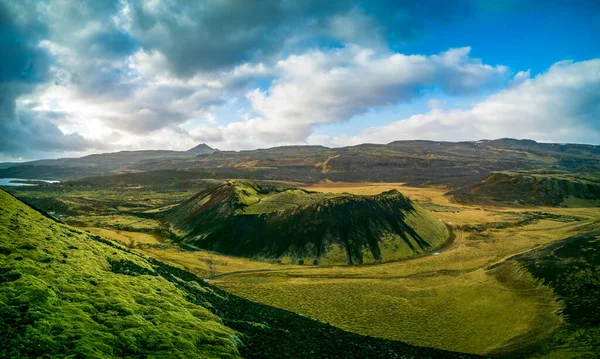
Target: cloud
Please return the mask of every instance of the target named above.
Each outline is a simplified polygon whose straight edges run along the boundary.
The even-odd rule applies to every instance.
[[[30,92],[34,86],[47,80],[48,70],[50,59],[48,55],[44,50],[36,47],[45,30],[42,24],[32,19],[17,19],[7,5],[0,2],[0,50],[3,54],[0,60],[0,82],[2,89],[0,96],[1,113],[6,117],[14,117],[14,101],[20,94]]]
[[[0,51],[3,55],[0,61],[0,155],[13,157],[35,151],[44,151],[83,150],[89,148],[89,144],[84,138],[77,134],[65,135],[49,118],[30,112],[27,108],[19,110],[16,104],[18,98],[35,90],[37,86],[48,80],[49,76],[50,57],[44,49],[39,47],[38,43],[45,34],[46,28],[36,18],[26,14],[21,16],[15,15],[15,9],[10,9],[4,4],[0,2]],[[24,5],[12,3],[13,6]]]
[[[468,134],[495,137],[517,128],[536,138],[590,138],[594,124],[582,125],[584,118],[596,115],[592,90],[563,99],[553,95],[552,88],[561,93],[572,91],[559,82],[545,86],[528,71],[521,71],[508,81],[509,70],[502,66],[492,66],[470,56],[470,47],[452,49],[438,54],[410,55],[401,53],[404,45],[426,35],[426,26],[451,21],[462,21],[481,12],[507,11],[472,0],[428,0],[416,2],[350,0],[322,1],[155,0],[38,0],[0,1],[0,66],[0,156],[26,155],[32,151],[76,152],[111,149],[165,148],[182,149],[203,141],[227,150],[322,141],[329,144],[407,135],[452,139]],[[367,112],[411,102],[422,96],[440,98],[429,102],[431,112],[380,128],[371,129],[355,137],[313,136],[314,130],[325,124],[342,123]],[[506,87],[502,91],[468,110],[447,110],[453,96],[482,95]],[[537,93],[523,90],[532,84],[552,101],[544,103]],[[545,111],[519,103],[525,99],[553,110]],[[557,113],[576,120],[543,122],[543,118],[557,118]],[[514,121],[494,119],[501,114],[520,118]],[[563,63],[556,68],[570,68],[578,64]],[[577,129],[584,129],[586,136],[576,136]],[[544,76],[561,71],[552,69]],[[521,6],[516,2],[507,8]]]
[[[467,94],[495,88],[507,81],[508,69],[502,66],[490,66],[468,56],[470,48],[451,49],[438,55],[426,56],[395,53],[380,55],[369,49],[355,46],[327,51],[312,51],[302,55],[294,55],[278,62],[279,76],[267,91],[254,90],[247,95],[253,111],[257,114],[251,135],[263,140],[269,137],[284,141],[299,142],[305,140],[315,127],[323,124],[347,121],[354,116],[372,109],[410,101],[422,95],[425,90],[437,88],[452,94]]]
[[[215,107],[224,105],[240,89],[244,89],[255,79],[268,76],[270,70],[261,64],[244,64],[227,71],[214,74],[198,75],[185,79],[174,78],[164,67],[164,57],[159,53],[140,50],[128,58],[127,68],[101,68],[93,71],[81,81],[72,73],[63,74],[60,81],[31,96],[30,101],[37,103],[33,108],[37,110],[48,110],[55,106],[68,114],[68,121],[64,122],[65,128],[80,128],[84,136],[94,138],[98,135],[97,131],[86,131],[85,125],[91,121],[96,121],[111,129],[125,132],[131,135],[146,135],[166,128],[177,132],[177,127],[190,121],[209,116]],[[45,45],[59,60],[61,67],[67,67],[77,59],[70,51],[48,41]],[[62,72],[58,69],[55,74],[57,78]]]
[[[104,31],[97,33],[90,37],[90,49],[93,54],[108,54],[117,57],[126,56],[135,52],[139,47],[139,43],[132,37],[128,34],[120,30],[113,30],[109,31]]]
[[[338,144],[354,144],[368,142],[384,143],[396,140],[412,139],[447,140],[455,141],[464,140],[490,139],[503,137],[526,138],[549,142],[600,143],[600,59],[579,62],[563,61],[555,64],[545,72],[529,79],[529,74],[518,73],[516,77],[518,84],[490,96],[467,110],[446,110],[432,109],[429,113],[417,115],[385,125],[367,129],[357,136],[328,139]]]
[[[83,151],[95,146],[91,142],[77,133],[65,134],[55,125],[47,119],[43,118],[44,114],[28,113],[18,113],[15,119],[8,121],[4,121],[0,122],[0,133],[2,133],[0,140],[0,153],[7,155],[16,156],[36,151],[41,152],[45,151],[50,152],[79,151]],[[30,116],[33,114],[37,115],[37,117]]]
[[[156,0],[152,1],[134,0],[127,4],[120,13],[121,22],[126,29],[138,39],[146,50],[156,50],[165,55],[172,71],[181,77],[190,76],[195,73],[226,69],[248,62],[269,62],[285,53],[303,51],[308,47],[337,45],[350,43],[372,47],[378,44],[387,47],[388,41],[405,43],[422,34],[425,23],[445,20],[456,17],[458,8],[463,16],[470,13],[474,6],[465,6],[465,2],[460,0],[444,1],[431,0],[418,2],[343,0],[322,2],[318,0],[292,1],[269,0],[259,1],[216,0],[200,2]]]

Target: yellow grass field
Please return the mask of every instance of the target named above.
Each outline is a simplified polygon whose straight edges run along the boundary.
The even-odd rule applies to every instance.
[[[563,305],[554,299],[552,290],[538,282],[514,262],[505,263],[505,259],[551,242],[600,227],[600,208],[568,208],[538,207],[522,208],[460,205],[444,194],[447,190],[439,187],[425,188],[408,187],[400,183],[335,183],[329,182],[303,188],[313,191],[373,195],[396,188],[454,229],[455,242],[436,253],[417,258],[381,264],[359,265],[284,265],[222,255],[206,251],[187,251],[149,234],[92,228],[87,228],[94,233],[120,241],[147,255],[191,271],[223,289],[253,300],[303,314],[357,333],[407,342],[412,344],[480,354],[497,354],[533,343],[551,334],[563,322],[557,312]],[[493,264],[503,264],[490,269]]]
[[[239,271],[256,270],[285,269],[293,266],[288,266],[223,255],[206,251],[194,251],[184,250],[153,234],[100,228],[96,227],[79,227],[89,232],[121,243],[129,247],[129,248],[191,272],[203,278],[207,278],[221,274]]]
[[[428,204],[435,215],[454,226],[457,236],[455,243],[449,248],[436,255],[378,265],[299,267],[227,274],[214,279],[212,283],[241,296],[313,317],[351,331],[378,337],[400,340],[413,344],[481,354],[502,353],[504,348],[524,346],[550,334],[563,321],[556,313],[562,306],[554,300],[551,289],[542,285],[512,262],[490,271],[488,267],[518,253],[600,226],[600,208],[525,208],[470,206],[458,205],[445,195],[444,188],[419,188],[387,183],[324,183],[304,188],[315,191],[372,195],[396,188],[426,208]],[[536,220],[520,224],[526,214],[531,212],[553,214],[556,218]],[[483,224],[481,231],[465,231],[460,229]]]

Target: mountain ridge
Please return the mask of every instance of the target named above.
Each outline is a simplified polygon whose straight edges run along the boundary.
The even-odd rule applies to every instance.
[[[150,172],[164,170],[185,171],[189,174],[195,173],[198,178],[244,178],[254,180],[275,180],[311,183],[327,180],[350,182],[364,181],[379,182],[400,182],[416,185],[436,184],[455,188],[480,181],[493,172],[523,170],[559,170],[575,172],[600,172],[600,146],[571,144],[557,144],[539,143],[529,140],[501,139],[463,142],[397,141],[386,144],[367,144],[335,148],[320,146],[287,146],[244,151],[217,151],[210,154],[199,155],[189,152],[141,153],[137,159],[133,153],[119,153],[99,155],[77,159],[67,159],[56,162],[37,162],[14,165],[0,170],[0,177],[17,178],[78,179],[95,176],[117,175],[121,173]]]

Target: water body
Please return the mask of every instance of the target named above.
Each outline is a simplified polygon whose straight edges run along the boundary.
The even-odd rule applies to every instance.
[[[33,183],[25,183],[13,182],[16,181],[37,181],[49,183],[58,183],[61,181],[51,180],[30,179],[8,178],[0,178],[0,186],[36,186],[39,184]]]

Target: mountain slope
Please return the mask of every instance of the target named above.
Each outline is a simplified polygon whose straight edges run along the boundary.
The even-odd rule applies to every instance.
[[[69,179],[82,178],[97,175],[103,175],[124,172],[133,172],[129,169],[136,165],[144,163],[147,161],[164,161],[166,162],[193,158],[196,154],[187,152],[162,150],[146,150],[142,151],[123,151],[111,153],[95,154],[90,155],[79,158],[66,158],[43,160],[29,161],[31,162],[9,164],[0,170],[0,177],[11,178],[33,178],[56,179]]]
[[[569,173],[554,173],[542,174],[516,173],[503,172],[491,174],[484,180],[479,183],[450,192],[460,202],[467,203],[471,202],[484,203],[516,203],[526,205],[548,205],[553,206],[567,204],[571,201],[577,201],[580,205],[587,200],[592,200],[588,203],[594,205],[597,201],[600,205],[600,177],[585,176],[581,175],[577,176]]]
[[[205,190],[165,213],[165,218],[181,233],[181,242],[197,247],[240,256],[282,259],[289,259],[293,262],[330,263],[358,263],[387,261],[408,257],[431,250],[445,242],[449,235],[444,224],[430,215],[396,190],[374,196],[316,193],[294,188],[280,188],[247,182],[230,181]]]
[[[471,358],[476,356],[413,346],[399,342],[367,337],[347,332],[321,322],[283,310],[252,302],[225,292],[182,270],[129,251],[111,242],[65,225],[30,207],[0,189],[0,358],[117,358],[235,358],[401,358]]]

